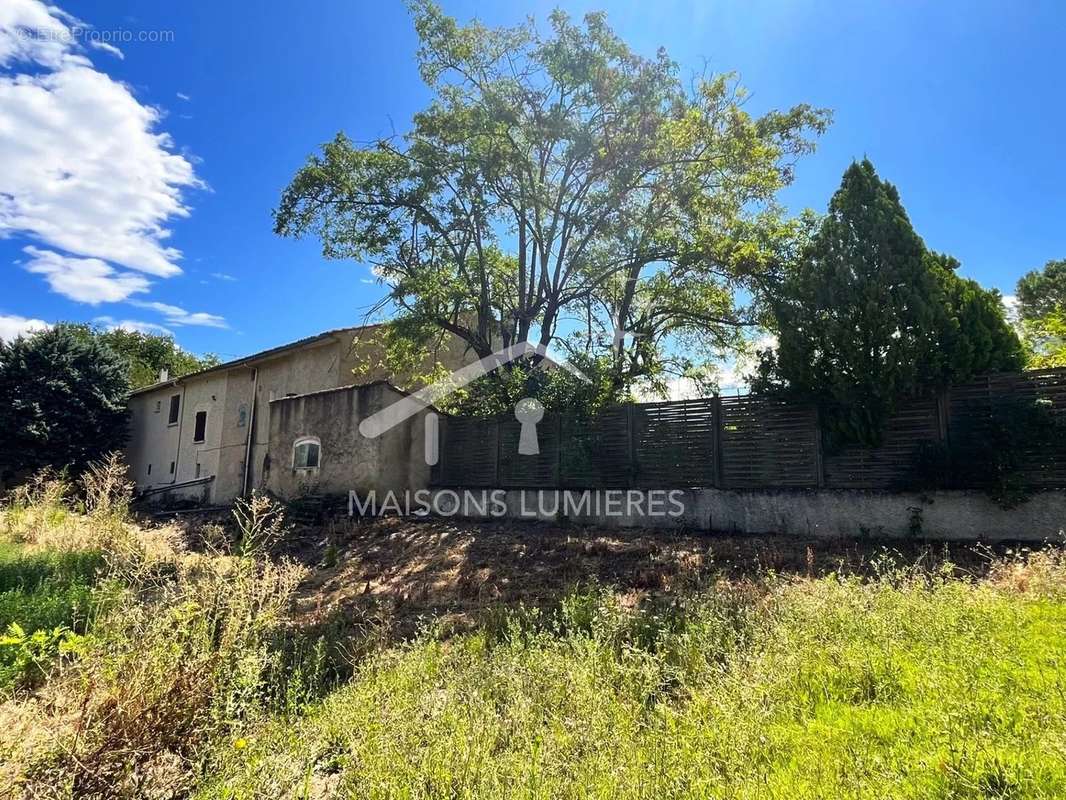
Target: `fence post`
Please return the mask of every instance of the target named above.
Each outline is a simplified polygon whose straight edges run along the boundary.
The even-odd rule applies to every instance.
[[[496,445],[494,477],[494,483],[496,487],[501,487],[500,476],[501,446],[502,442],[501,422],[498,417],[495,421],[496,433]]]
[[[627,445],[628,469],[628,476],[627,487],[631,488],[635,485],[636,471],[635,447],[634,442],[635,437],[634,412],[635,407],[633,403],[627,403],[626,409]]]
[[[557,456],[555,466],[555,473],[554,488],[558,489],[562,488],[562,476],[563,448],[564,444],[563,439],[563,416],[564,412],[561,411],[556,414],[556,430]]]
[[[816,487],[820,489],[825,487],[825,475],[823,455],[823,438],[821,426],[819,405],[814,404],[814,425],[815,453]]]
[[[714,488],[722,488],[722,454],[721,450],[722,442],[721,432],[722,424],[722,413],[721,398],[719,394],[715,393],[713,399],[712,416],[713,480]]]

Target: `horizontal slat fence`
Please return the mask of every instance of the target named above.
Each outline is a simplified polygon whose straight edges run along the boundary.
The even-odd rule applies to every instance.
[[[890,489],[909,485],[921,448],[950,441],[958,453],[987,434],[995,409],[1009,399],[1042,400],[1066,427],[1066,368],[985,376],[932,397],[910,400],[888,421],[880,447],[847,446],[831,453],[824,452],[818,414],[815,406],[751,395],[629,405],[610,408],[591,418],[570,414],[547,414],[536,426],[539,455],[518,454],[521,426],[513,416],[490,419],[455,417],[441,418],[441,456],[431,478],[435,486],[464,488],[699,488],[762,489],[791,488]],[[1024,454],[1024,477],[1033,486],[1066,486],[1066,453],[1062,447],[1039,446]]]
[[[721,398],[721,422],[720,437],[722,456],[721,480],[717,485],[722,488],[811,487],[818,485],[819,437],[816,412],[813,406],[786,403],[782,401],[749,396]]]
[[[886,425],[881,446],[874,448],[858,446],[846,446],[824,458],[824,485],[829,488],[855,488],[890,489],[906,481],[907,473],[912,470],[919,451],[924,444],[941,440],[939,408],[941,404],[938,398],[924,398],[911,401],[902,406]]]

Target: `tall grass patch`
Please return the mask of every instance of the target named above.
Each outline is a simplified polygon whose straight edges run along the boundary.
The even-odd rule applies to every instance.
[[[274,725],[247,733],[247,747],[225,749],[223,772],[200,790],[202,798],[303,797],[738,797],[914,797],[1061,797],[1066,792],[1066,596],[1057,589],[1021,592],[991,583],[898,572],[869,583],[836,577],[800,582],[769,579],[763,594],[722,587],[661,608],[630,611],[602,590],[574,594],[553,614],[521,612],[488,631],[445,642],[429,639],[371,658],[351,684],[335,693],[296,726]],[[1061,558],[1043,569],[1062,571]]]

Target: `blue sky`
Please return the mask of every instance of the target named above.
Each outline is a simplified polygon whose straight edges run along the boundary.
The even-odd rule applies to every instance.
[[[270,212],[291,175],[317,146],[342,129],[358,141],[401,130],[428,98],[413,62],[417,41],[402,3],[329,0],[298,5],[288,2],[60,2],[61,9],[98,32],[72,40],[55,35],[13,45],[12,30],[47,13],[37,0],[2,0],[0,20],[0,334],[37,321],[83,320],[166,328],[188,349],[237,356],[359,320],[381,291],[362,264],[323,261],[315,243],[280,239],[271,232]],[[654,2],[449,2],[444,9],[465,21],[475,14],[490,24],[513,23],[530,13],[541,22],[555,5],[576,14],[603,8],[619,34],[646,55],[664,45],[685,72],[737,70],[752,93],[753,111],[805,102],[834,109],[835,120],[815,154],[800,162],[795,183],[781,197],[791,210],[823,209],[849,161],[868,155],[883,176],[897,184],[916,228],[930,246],[960,258],[963,273],[1009,294],[1021,273],[1066,254],[1066,164],[1061,151],[1066,120],[1065,5],[1053,2]],[[120,52],[99,45],[110,31],[129,31],[134,41],[114,41]],[[48,30],[77,27],[72,18],[51,15]],[[143,34],[168,41],[136,41]]]

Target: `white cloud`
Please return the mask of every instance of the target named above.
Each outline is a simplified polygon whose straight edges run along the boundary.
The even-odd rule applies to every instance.
[[[778,338],[772,334],[765,334],[760,336],[752,342],[750,352],[742,354],[722,365],[719,370],[718,381],[720,390],[724,393],[747,392],[749,388],[748,379],[755,371],[759,363],[758,352],[768,350],[775,350],[778,346]]]
[[[90,40],[89,44],[92,47],[108,53],[124,61],[124,52],[117,47],[109,43],[95,40]]]
[[[72,52],[73,37],[70,27],[81,24],[79,20],[57,9],[51,8],[35,0],[5,0],[0,6],[0,67],[16,61],[32,61],[51,68],[56,68],[70,62],[87,63],[86,59]]]
[[[225,273],[217,272],[211,273],[211,277],[215,278],[219,280],[230,282],[234,282],[238,279],[231,275]]]
[[[52,326],[43,320],[32,318],[27,318],[15,315],[6,315],[0,314],[0,341],[10,341],[21,335],[28,335],[35,332],[48,329]]]
[[[223,317],[203,312],[190,312],[180,307],[159,302],[135,301],[129,302],[136,307],[155,311],[163,315],[167,324],[175,326],[199,326],[219,328],[228,328],[227,323]]]
[[[190,96],[186,94],[181,92],[177,92],[176,95],[178,99],[182,100],[187,102],[191,100]]]
[[[171,222],[190,213],[182,191],[202,185],[189,158],[176,152],[170,136],[157,130],[161,115],[157,109],[141,103],[126,85],[95,69],[80,47],[71,27],[76,22],[62,11],[35,0],[1,0],[0,5],[0,236],[22,234],[70,254],[106,261],[161,277],[179,274],[180,251],[167,244]]]
[[[151,334],[161,334],[173,336],[173,331],[164,326],[153,323],[136,320],[118,320],[109,316],[95,317],[93,321],[98,324],[102,325],[109,330],[122,330],[132,332],[137,332]]]
[[[80,258],[65,256],[50,250],[41,250],[32,246],[23,249],[31,258],[23,267],[31,273],[43,275],[53,291],[75,301],[95,305],[104,302],[116,302],[124,300],[134,294],[148,291],[150,283],[143,275],[131,272],[119,272],[102,260],[94,258]]]

